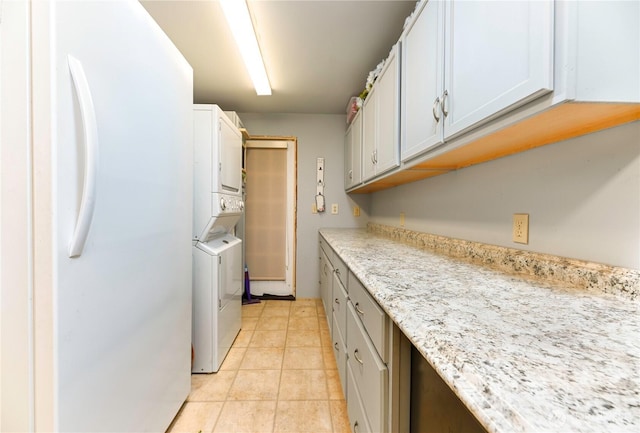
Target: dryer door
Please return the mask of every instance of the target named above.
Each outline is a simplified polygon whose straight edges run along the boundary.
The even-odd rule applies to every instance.
[[[242,264],[242,245],[239,239],[229,236],[225,236],[226,246],[220,253],[219,270],[220,281],[219,292],[219,300],[220,298],[219,309],[222,310],[229,302],[241,299],[244,275]]]

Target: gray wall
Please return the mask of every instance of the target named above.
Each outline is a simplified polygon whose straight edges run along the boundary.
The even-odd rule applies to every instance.
[[[318,229],[325,227],[365,227],[368,220],[369,195],[363,195],[350,197],[345,194],[343,173],[344,157],[344,135],[346,130],[345,115],[268,114],[238,113],[245,127],[253,135],[295,136],[298,140],[297,159],[298,163],[297,220],[297,245],[296,294],[298,298],[320,297],[318,282]],[[316,186],[316,161],[319,156],[325,158],[325,194],[328,210],[323,214],[312,214],[311,209],[315,202]],[[361,217],[353,217],[352,208],[357,203],[361,208]],[[331,215],[330,210],[331,203],[337,203],[339,207],[339,215]]]
[[[262,114],[243,113],[240,117],[251,134],[293,136],[298,137],[298,210],[297,297],[318,297],[317,230],[322,227],[363,227],[369,220],[399,227],[399,213],[405,212],[405,228],[441,235],[636,269],[640,269],[640,121],[463,169],[458,171],[368,195],[345,195],[343,185],[343,138],[346,127],[344,115]],[[315,166],[317,157],[325,157],[327,204],[339,203],[340,215],[310,214],[315,192]],[[512,213],[528,213],[530,217],[530,241],[527,246],[511,242]],[[351,210],[356,199],[362,210],[360,218],[352,217]]]
[[[535,149],[519,154],[372,194],[370,221],[399,227],[399,213],[404,212],[406,216],[405,228],[470,240],[636,269],[640,269],[640,121]],[[529,245],[516,244],[511,241],[512,213],[528,213],[530,217]]]

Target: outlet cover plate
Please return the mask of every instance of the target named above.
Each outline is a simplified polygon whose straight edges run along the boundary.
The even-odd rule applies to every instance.
[[[524,244],[528,244],[529,236],[529,214],[513,214],[513,232],[512,236],[513,242]]]

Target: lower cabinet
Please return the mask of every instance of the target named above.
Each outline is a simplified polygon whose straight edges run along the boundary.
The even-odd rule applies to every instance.
[[[341,383],[341,388],[346,399],[347,397],[347,350],[343,333],[337,322],[335,312],[333,318],[333,327],[334,331],[332,341],[333,350]]]
[[[425,433],[487,433],[483,427],[383,310],[367,289],[351,271],[339,255],[320,237],[320,288],[330,330],[333,349],[342,388],[346,400],[350,426],[352,433]]]
[[[320,293],[322,300],[326,318],[330,329],[330,333],[332,333],[332,300],[333,292],[332,288],[333,284],[333,277],[334,269],[330,261],[322,244],[319,250],[320,267],[319,270],[319,283]]]
[[[349,303],[347,318],[347,344],[348,356],[347,361],[349,369],[353,376],[353,381],[358,390],[366,419],[373,432],[380,432],[387,431],[388,393],[388,372],[387,367],[382,361],[368,336],[367,332],[359,318],[353,304]]]
[[[320,289],[331,335],[332,344],[342,388],[347,404],[351,428],[354,433],[370,432],[377,433],[394,431],[401,433],[409,431],[398,427],[407,424],[398,421],[397,402],[403,398],[397,396],[403,391],[407,395],[406,388],[400,389],[398,380],[393,378],[400,376],[398,365],[399,342],[401,333],[341,258],[320,235]]]
[[[368,423],[358,388],[355,382],[353,373],[349,364],[347,367],[347,409],[351,427],[352,433],[371,433],[375,432]]]

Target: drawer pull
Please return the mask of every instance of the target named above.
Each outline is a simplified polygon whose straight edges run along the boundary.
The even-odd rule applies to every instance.
[[[358,349],[355,349],[354,352],[354,357],[358,363],[359,362],[362,366],[364,364],[362,359],[358,357],[358,353],[359,353]]]
[[[359,308],[359,302],[355,302],[357,303],[354,305],[356,312],[362,316],[364,316],[365,313]]]
[[[340,275],[340,271],[337,267],[335,270],[335,273],[338,275]]]
[[[357,420],[356,422],[355,420],[353,428],[354,433],[358,433],[358,429],[359,425]]]
[[[339,299],[337,298],[335,298],[334,302],[339,305],[340,305]]]
[[[334,344],[334,348],[336,351],[340,351],[339,350],[338,342],[335,342]]]

